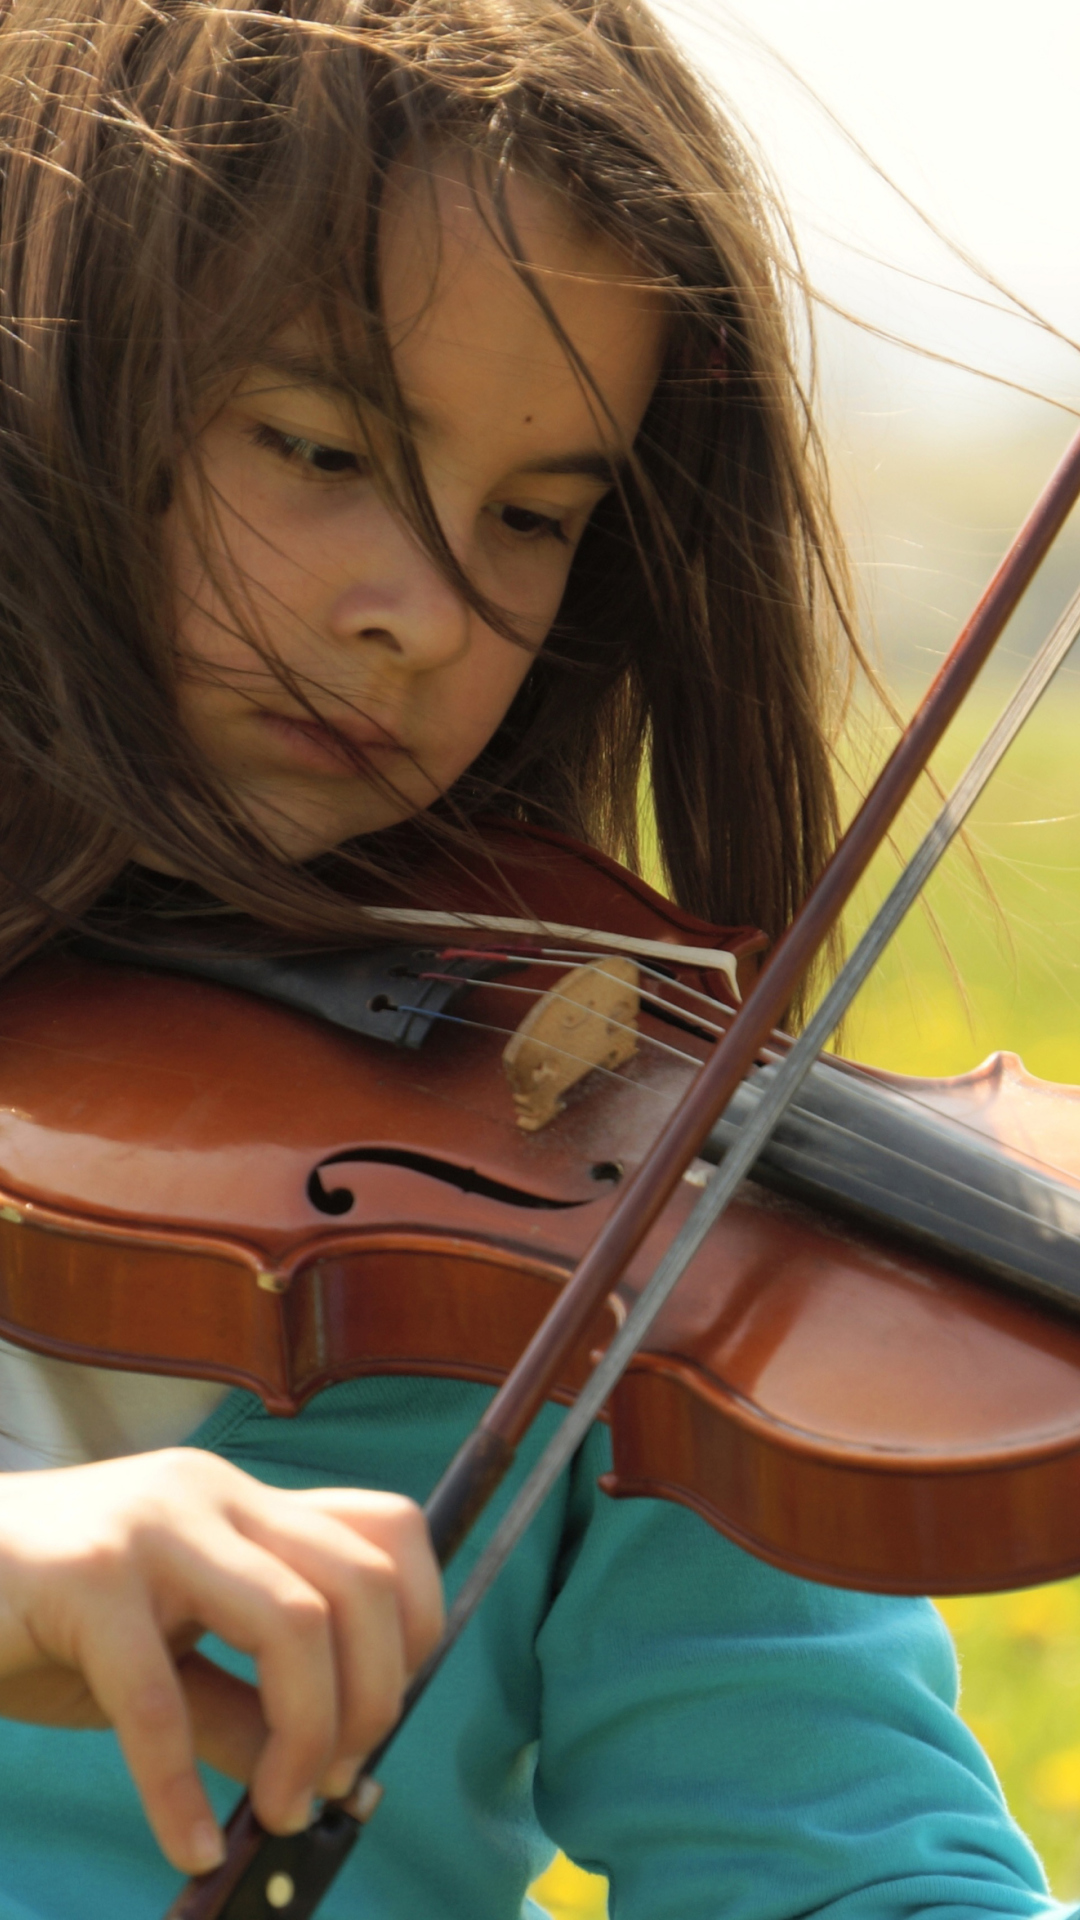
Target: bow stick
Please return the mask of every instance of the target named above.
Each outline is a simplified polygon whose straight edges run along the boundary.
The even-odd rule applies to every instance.
[[[425,1511],[439,1563],[446,1565],[512,1464],[520,1441],[552,1390],[567,1354],[616,1283],[754,1061],[970,689],[1080,493],[1080,432],[1032,509],[844,837],[713,1054],[669,1118],[562,1293],[429,1499]],[[625,1369],[667,1297],[779,1121],[830,1034],[1078,634],[1079,593],[1036,656],[1016,693],[779,1071],[764,1098],[707,1186],[513,1504],[451,1610],[443,1640],[410,1686],[398,1726],[368,1759],[367,1770],[347,1801],[328,1803],[304,1834],[282,1837],[266,1835],[244,1797],[227,1827],[227,1857],[220,1868],[187,1884],[165,1917],[174,1920],[308,1920],[344,1863],[380,1794],[369,1777]]]

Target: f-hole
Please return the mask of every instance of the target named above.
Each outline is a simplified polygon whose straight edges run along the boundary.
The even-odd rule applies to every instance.
[[[469,1167],[464,1167],[428,1154],[390,1147],[374,1147],[345,1151],[327,1158],[316,1165],[307,1181],[307,1198],[319,1212],[332,1217],[342,1217],[355,1206],[355,1195],[347,1186],[326,1185],[322,1177],[325,1170],[342,1164],[378,1164],[402,1167],[440,1181],[461,1191],[518,1208],[557,1211],[588,1204],[592,1196],[578,1200],[555,1199],[490,1178]]]

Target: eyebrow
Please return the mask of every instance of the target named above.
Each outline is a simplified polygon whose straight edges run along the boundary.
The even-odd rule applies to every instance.
[[[290,386],[319,390],[338,396],[350,392],[349,386],[324,362],[279,350],[261,354],[254,364],[253,371],[272,373]]]
[[[608,455],[599,449],[582,449],[553,454],[522,463],[515,471],[529,475],[572,476],[593,479],[605,487],[616,486],[626,479],[631,464],[626,456]],[[280,376],[293,386],[306,388],[339,397],[345,395],[352,397],[353,392],[324,361],[279,351],[260,356],[257,367]],[[432,423],[422,410],[406,405],[406,416],[412,429],[430,428]]]
[[[600,451],[580,451],[553,455],[521,464],[515,471],[526,474],[571,475],[592,478],[607,486],[615,485],[628,474],[629,462],[625,457],[609,456]]]

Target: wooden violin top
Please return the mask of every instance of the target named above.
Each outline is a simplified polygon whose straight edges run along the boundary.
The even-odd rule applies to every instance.
[[[637,1053],[614,1073],[593,1073],[568,1093],[566,1109],[538,1133],[522,1132],[500,1059],[508,1035],[557,973],[535,956],[472,988],[423,1050],[402,1052],[220,984],[52,953],[23,969],[0,988],[0,1333],[42,1351],[102,1364],[220,1379],[254,1389],[274,1413],[294,1413],[323,1384],[364,1371],[432,1372],[497,1382],[509,1369],[709,1045],[695,969],[677,967],[642,1005]],[[963,1270],[749,1183],[695,1261],[613,1399],[614,1492],[680,1499],[759,1554],[812,1578],[893,1590],[967,1590],[1045,1580],[1080,1568],[1080,1322]],[[948,1082],[882,1080],[1080,1187],[1080,1090],[1050,1087],[1002,1056]],[[695,1197],[706,1168],[696,1162],[624,1280],[624,1297],[641,1285]],[[617,1299],[601,1312],[567,1368],[560,1392],[570,1395],[620,1311]],[[718,944],[698,922],[697,944]]]

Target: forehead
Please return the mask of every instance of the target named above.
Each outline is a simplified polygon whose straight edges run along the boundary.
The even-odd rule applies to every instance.
[[[590,378],[600,392],[600,414],[609,413],[608,427],[632,436],[659,370],[667,324],[667,298],[614,243],[580,226],[561,197],[532,179],[510,176],[503,206],[524,273],[508,255],[507,239],[490,196],[471,187],[463,161],[448,157],[438,171],[420,174],[400,166],[391,178],[381,229],[381,281],[384,312],[398,374],[406,399],[419,415],[482,408],[490,415],[494,396],[516,416],[597,412],[597,395],[588,391]]]

